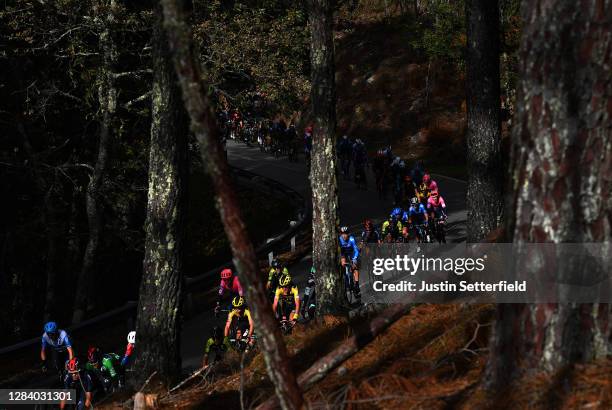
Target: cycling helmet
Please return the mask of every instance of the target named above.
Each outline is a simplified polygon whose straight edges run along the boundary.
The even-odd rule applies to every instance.
[[[416,206],[418,203],[419,202],[417,198],[415,197],[414,196],[411,200],[411,204],[414,206]]]
[[[233,298],[232,302],[232,306],[235,308],[240,308],[244,306],[244,298],[241,296],[237,296]]]
[[[340,232],[344,234],[344,233],[348,233],[348,228],[347,226],[343,226],[340,228]]]
[[[58,329],[57,326],[56,322],[51,322],[53,321],[49,322],[44,325],[44,331],[47,333],[56,333]]]
[[[397,207],[392,210],[391,215],[392,216],[398,217],[399,216],[402,214],[402,209],[398,207]]]
[[[432,190],[430,193],[430,195],[432,198],[437,199],[439,196],[439,194],[437,190]]]
[[[76,357],[66,361],[65,368],[68,373],[78,373],[80,370],[80,365],[78,360]]]
[[[213,340],[219,340],[223,338],[223,333],[220,327],[218,326],[214,326],[212,332],[212,336]]]
[[[134,331],[130,331],[127,336],[127,339],[128,343],[133,344],[135,344],[136,332]]]
[[[275,268],[280,268],[280,263],[277,259],[273,259],[271,265],[271,267],[277,269]]]
[[[285,273],[282,274],[279,280],[279,286],[284,287],[289,286],[291,282],[292,279],[290,275],[291,274]]]
[[[314,266],[313,265],[310,269],[310,274],[315,274],[316,272],[316,270]]]
[[[100,349],[96,347],[92,346],[91,345],[88,349],[87,354],[88,362],[91,363],[97,363],[100,361],[101,355]]]
[[[423,182],[425,183],[429,183],[430,179],[431,181],[431,176],[429,174],[425,174],[422,179]]]
[[[432,180],[429,185],[428,188],[433,191],[433,190],[437,190],[438,189],[437,184],[436,182]]]
[[[221,279],[228,279],[232,277],[232,273],[231,269],[227,268],[226,268],[222,270],[220,276],[221,274]]]
[[[282,270],[281,274],[285,274],[289,275],[289,272],[287,268],[288,267],[284,267]]]

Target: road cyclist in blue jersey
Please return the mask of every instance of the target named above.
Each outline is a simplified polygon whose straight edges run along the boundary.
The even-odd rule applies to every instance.
[[[41,338],[41,348],[40,355],[42,371],[46,373],[48,369],[51,369],[59,374],[60,379],[63,375],[66,361],[73,359],[74,353],[68,333],[64,329],[59,329],[56,322],[51,321],[44,324],[44,332]]]
[[[348,227],[344,226],[340,230],[339,240],[341,263],[342,270],[345,274],[345,286],[347,294],[347,298],[351,301],[350,292],[359,301],[361,298],[359,286],[359,260],[360,252],[354,237],[349,234]]]

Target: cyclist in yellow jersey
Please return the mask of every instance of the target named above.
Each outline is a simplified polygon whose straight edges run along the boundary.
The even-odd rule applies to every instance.
[[[276,290],[273,305],[273,312],[280,318],[285,317],[292,321],[296,321],[299,315],[301,301],[300,301],[298,288],[292,282],[291,276],[287,273],[283,273],[279,279],[279,286]]]
[[[243,296],[236,296],[232,302],[233,309],[228,315],[224,333],[224,337],[229,337],[235,323],[236,334],[235,337],[238,341],[241,337],[248,328],[249,344],[253,343],[254,324],[250,312],[246,307]]]
[[[265,287],[269,290],[275,290],[278,286],[278,280],[282,274],[290,274],[287,268],[281,266],[280,262],[276,259],[274,259],[271,264],[271,267],[268,276],[268,281]]]

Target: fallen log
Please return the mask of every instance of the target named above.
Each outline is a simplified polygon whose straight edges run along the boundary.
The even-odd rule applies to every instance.
[[[303,394],[324,378],[336,367],[348,359],[369,343],[392,324],[410,311],[414,305],[410,304],[398,304],[391,306],[383,311],[363,328],[357,330],[355,335],[350,338],[340,346],[318,360],[314,364],[298,377],[298,384],[301,388]],[[276,410],[279,406],[276,396],[271,396],[270,398],[258,406],[255,410]]]

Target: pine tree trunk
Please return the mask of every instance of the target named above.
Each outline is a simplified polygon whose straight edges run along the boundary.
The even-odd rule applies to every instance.
[[[152,97],[152,114],[147,215],[145,226],[146,238],[142,280],[140,288],[137,321],[138,354],[135,362],[136,376],[133,385],[139,387],[155,370],[162,383],[169,385],[177,380],[181,370],[180,345],[180,325],[182,274],[182,263],[186,180],[188,168],[187,138],[188,134],[188,118],[183,105],[179,86],[174,69],[165,31],[162,26],[161,8],[157,5],[158,21],[154,29],[152,63],[154,70]]]
[[[103,65],[99,68],[98,81],[98,95],[100,111],[100,125],[98,151],[94,170],[86,190],[86,212],[88,224],[89,236],[84,255],[82,267],[77,283],[75,298],[75,305],[72,322],[77,323],[82,321],[87,311],[93,309],[95,290],[95,279],[97,271],[98,256],[103,227],[102,195],[107,171],[109,151],[112,137],[112,122],[116,108],[117,93],[114,78],[114,72],[117,62],[117,52],[113,38],[112,26],[115,20],[114,14],[117,6],[115,0],[100,0],[95,6],[95,20],[100,29],[99,42],[101,51],[103,55]],[[106,11],[105,15],[98,15]]]
[[[503,211],[503,185],[501,151],[500,96],[500,79],[499,56],[500,48],[499,9],[497,0],[466,0],[467,36],[467,54],[466,58],[467,84],[466,83],[468,180],[467,197],[468,214],[467,223],[467,242],[479,242],[500,225]]]
[[[233,188],[229,169],[221,143],[221,137],[216,121],[216,117],[208,95],[209,88],[203,83],[199,64],[193,52],[192,32],[186,21],[181,0],[162,0],[164,11],[164,22],[170,42],[170,47],[174,55],[174,61],[183,93],[184,102],[191,119],[191,127],[199,143],[202,157],[212,181],[216,197],[217,207],[232,250],[233,260],[243,285],[247,290],[247,302],[254,316],[257,334],[261,343],[268,374],[273,383],[282,408],[296,410],[302,408],[303,398],[297,383],[278,324],[271,311],[263,279],[260,274],[257,259],[253,245],[246,230],[235,192]]]
[[[321,314],[336,313],[345,303],[343,296],[342,279],[339,272],[338,243],[338,201],[336,140],[335,136],[336,116],[335,71],[333,33],[333,0],[310,0],[311,56],[311,102],[314,121],[313,142],[311,161],[311,172],[313,244],[313,264],[317,272],[317,309]]]
[[[609,241],[612,235],[612,116],[612,83],[610,79],[610,56],[612,52],[612,4],[593,0],[583,1],[578,8],[575,2],[567,0],[524,2],[523,13],[524,29],[521,50],[521,79],[518,92],[516,125],[514,129],[512,153],[512,176],[513,194],[509,208],[514,209],[506,228],[516,242],[537,242],[572,243]],[[612,353],[612,312],[608,304],[540,304],[536,305],[500,305],[488,371],[492,386],[498,386],[517,373],[520,362],[525,367],[554,371],[577,362],[590,360]]]

